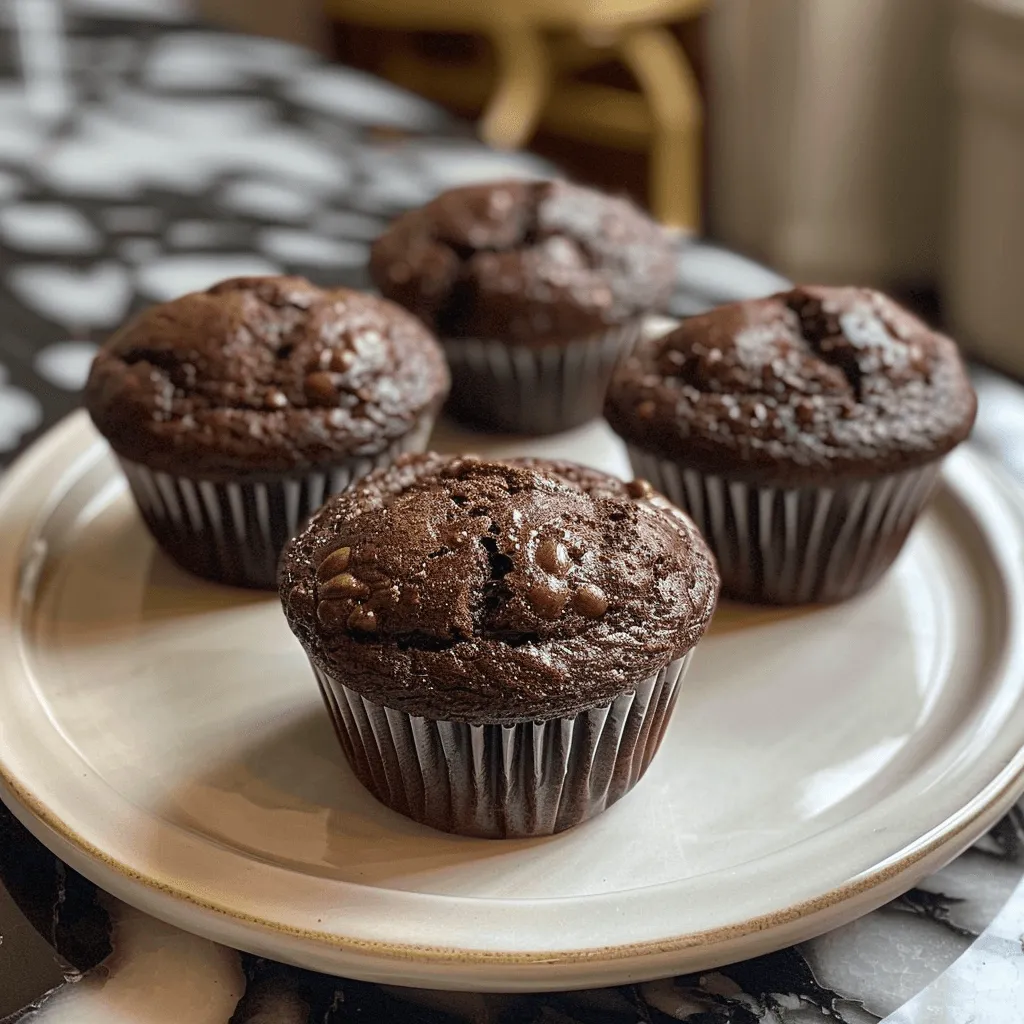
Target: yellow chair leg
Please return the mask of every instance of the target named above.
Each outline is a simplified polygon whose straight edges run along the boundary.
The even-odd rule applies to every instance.
[[[648,26],[629,30],[621,37],[618,47],[624,63],[632,70],[648,102],[652,116],[654,131],[650,156],[650,191],[651,207],[656,217],[669,226],[698,231],[700,223],[700,128],[702,117],[699,89],[685,53],[670,30],[664,27]]]
[[[544,39],[536,32],[521,23],[498,24],[490,36],[497,55],[499,78],[496,88],[480,120],[479,132],[484,141],[498,148],[513,149],[521,147],[534,133],[548,95],[551,75],[548,55]],[[503,0],[486,0],[499,5]]]

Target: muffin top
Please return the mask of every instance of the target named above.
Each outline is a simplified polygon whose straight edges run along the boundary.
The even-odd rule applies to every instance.
[[[393,467],[373,473],[354,489],[331,500],[284,550],[279,587],[288,622],[316,664],[371,700],[423,717],[480,723],[537,720],[569,715],[610,701],[694,646],[706,629],[717,599],[718,577],[712,556],[691,522],[641,480],[629,484],[572,464],[525,459],[492,462],[428,454],[402,457]]]
[[[331,463],[340,458],[378,454],[410,429],[424,412],[442,404],[450,382],[442,350],[426,328],[405,310],[373,296],[346,289],[321,290],[301,277],[236,278],[143,311],[109,339],[95,358],[84,396],[92,420],[120,455],[158,470],[208,476],[288,472]]]
[[[797,484],[821,479],[823,471],[855,478],[911,468],[944,454],[968,436],[975,417],[976,399],[955,344],[878,292],[857,288],[800,287],[770,297],[728,305],[689,319],[667,335],[647,343],[615,375],[607,396],[606,415],[615,430],[632,444],[704,472]]]
[[[509,181],[453,189],[398,219],[373,247],[370,273],[383,294],[407,307],[444,337],[496,339],[519,345],[546,344],[597,333],[663,306],[671,293],[676,271],[675,247],[664,230],[629,202],[560,181]]]

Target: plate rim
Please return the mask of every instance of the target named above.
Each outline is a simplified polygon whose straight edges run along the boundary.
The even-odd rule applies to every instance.
[[[714,928],[655,939],[566,950],[489,950],[382,941],[293,926],[210,900],[169,881],[146,875],[114,858],[76,831],[12,775],[0,749],[0,792],[20,820],[47,846],[57,838],[64,858],[86,876],[99,872],[123,881],[117,888],[100,882],[112,892],[153,912],[146,895],[179,903],[238,926],[315,944],[339,956],[349,955],[358,960],[460,967],[570,966],[649,959],[700,948],[724,947],[755,934],[812,922],[815,917],[859,900],[862,904],[878,894],[877,906],[887,898],[888,887],[908,877],[919,865],[922,875],[947,853],[950,859],[996,820],[1024,790],[1024,747],[971,799],[937,825],[852,879],[812,898],[790,903],[786,908]],[[90,438],[87,414],[78,409],[49,429],[9,468],[0,484],[0,521],[20,483],[35,476],[48,455],[78,441],[78,449],[62,469],[69,475],[81,462],[101,458],[107,450],[97,434]],[[961,449],[943,469],[943,482],[989,538],[985,524],[995,513],[989,509],[979,514],[978,504],[948,479],[963,466],[985,479],[1001,500],[1003,517],[1013,523],[1019,542],[1024,536],[1024,493],[1002,468],[974,450]],[[1024,664],[1024,615],[1016,601],[1007,609],[1008,633],[1016,638],[1009,663],[998,666],[1001,677]],[[991,548],[991,558],[1010,596],[1024,593],[1024,565],[1015,564],[1008,553]],[[32,530],[50,514],[55,497],[50,490],[16,543],[31,538]],[[5,541],[0,556],[0,573],[8,563],[15,568],[22,545]],[[14,607],[23,579],[7,578],[5,595],[0,596],[0,606]],[[0,627],[0,645],[9,643],[3,631],[12,620]],[[446,901],[474,900],[470,897],[445,896]],[[11,629],[16,641],[20,630]]]

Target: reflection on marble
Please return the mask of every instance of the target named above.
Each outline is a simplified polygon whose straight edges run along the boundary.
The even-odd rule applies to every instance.
[[[275,181],[257,178],[244,178],[228,182],[219,196],[219,205],[227,210],[273,221],[301,221],[310,215],[316,207],[316,198],[298,188]]]
[[[63,389],[72,392],[78,392],[85,384],[92,361],[98,348],[95,343],[83,341],[62,341],[46,346],[37,353],[33,361],[33,367],[43,378]]]
[[[139,293],[152,301],[163,302],[190,291],[205,289],[223,278],[278,273],[281,267],[259,256],[242,253],[211,253],[198,252],[163,256],[148,262],[139,268],[135,276],[135,285]]]
[[[203,31],[180,20],[184,6],[165,0],[68,0],[70,80],[77,103],[59,129],[32,116],[11,58],[10,36],[0,29],[0,238],[13,256],[0,271],[0,461],[72,407],[92,348],[129,310],[232,273],[298,269],[325,283],[365,284],[365,249],[389,217],[449,186],[492,176],[545,174],[547,165],[529,156],[487,151],[433,106],[358,73],[320,66],[312,55],[287,44]],[[12,898],[0,898],[0,1014],[39,1024],[338,1024],[345,1022],[516,1024],[804,1024],[811,1021],[908,1024],[1011,1024],[1024,1018],[1024,809],[1019,807],[961,858],[885,908],[801,946],[702,974],[617,989],[518,997],[424,992],[326,978],[236,953],[153,921],[101,893],[46,852],[0,807],[0,878]],[[693,244],[683,252],[673,311],[679,315],[781,286],[778,276],[716,247]],[[976,441],[1024,480],[1024,390],[994,373],[977,372],[982,402]],[[891,753],[880,747],[851,758],[846,770],[852,781]],[[800,797],[814,803],[813,786]]]
[[[287,228],[267,228],[259,237],[258,245],[267,256],[281,263],[301,266],[319,265],[335,268],[342,266],[365,266],[369,257],[369,244],[365,242],[327,238],[314,233]]]
[[[276,40],[251,37],[217,37],[208,33],[183,31],[159,38],[149,52],[144,65],[143,80],[146,85],[163,90],[181,90],[186,92],[227,91],[250,87],[269,76],[291,76],[297,68],[310,63],[314,59],[308,51]]]
[[[123,266],[110,260],[81,270],[56,263],[27,263],[15,266],[8,276],[8,284],[16,296],[27,305],[53,321],[75,327],[94,327],[109,323],[112,317],[120,319],[126,310],[131,296],[129,275]]]
[[[353,69],[321,66],[298,74],[284,86],[284,95],[302,107],[328,113],[340,119],[373,126],[402,129],[419,132],[444,129],[449,119],[434,105],[382,80]]]
[[[0,211],[0,237],[7,246],[26,252],[75,253],[94,251],[99,246],[100,236],[84,215],[68,205],[38,203],[10,205]]]
[[[104,895],[100,903],[111,912],[113,951],[100,970],[87,974],[74,984],[52,993],[32,1019],[33,1024],[109,1024],[113,1021],[138,1021],[139,994],[144,992],[147,1006],[145,1024],[223,1024],[231,1017],[246,988],[237,953],[164,924]]]

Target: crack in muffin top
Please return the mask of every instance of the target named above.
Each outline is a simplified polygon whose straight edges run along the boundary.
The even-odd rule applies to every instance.
[[[370,273],[383,294],[411,310],[444,337],[493,339],[524,345],[570,340],[603,331],[665,306],[676,275],[676,248],[665,231],[628,201],[560,181],[509,181],[451,189],[421,208],[402,215],[373,246]]]
[[[439,409],[450,382],[442,350],[428,330],[404,309],[377,297],[344,288],[322,290],[300,277],[237,278],[144,310],[107,341],[95,359],[86,388],[85,401],[95,424],[120,455],[167,472],[208,475],[298,471],[352,456],[376,455],[415,426],[423,414]]]
[[[820,481],[823,470],[853,477],[909,469],[946,453],[968,436],[975,417],[976,400],[956,345],[882,294],[862,288],[799,287],[770,297],[728,305],[689,319],[663,337],[648,342],[618,370],[609,389],[605,413],[615,430],[630,443],[704,472],[756,478],[782,477],[793,483]]]
[[[606,703],[691,649],[705,631],[717,601],[718,579],[712,555],[690,521],[643,482],[629,483],[568,463],[523,459],[494,462],[429,454],[405,457],[332,500],[287,547],[281,561],[280,594],[290,626],[320,669],[372,700],[425,718],[504,723],[565,716]]]

